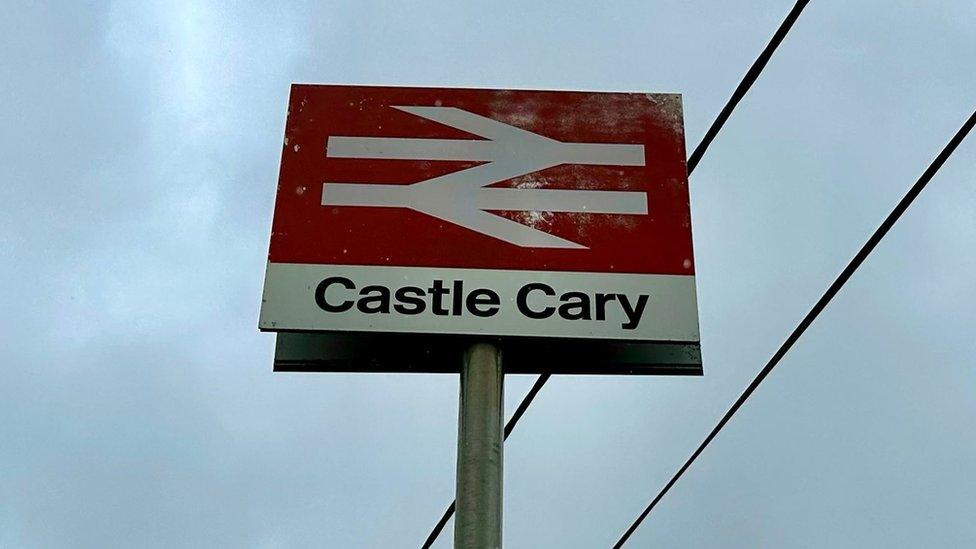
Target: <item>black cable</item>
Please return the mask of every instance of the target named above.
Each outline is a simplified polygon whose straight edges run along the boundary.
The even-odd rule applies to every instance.
[[[798,0],[781,24],[769,42],[745,75],[722,110],[688,160],[688,170],[689,176],[701,159],[710,144],[724,125],[734,109],[756,80],[807,4],[810,0]]]
[[[790,29],[809,0],[798,0],[766,46],[739,83],[732,95],[689,158],[687,164],[689,177],[698,164],[709,146],[724,125],[737,105],[750,89]],[[504,435],[506,439],[537,394],[550,378],[550,374],[542,374],[520,403],[515,413],[506,425]],[[429,549],[455,511],[455,502],[452,502],[448,507],[423,544],[421,549]]]
[[[733,416],[831,301],[912,203],[961,142],[976,124],[976,112],[974,112],[962,126],[902,199],[890,213],[798,325],[755,378],[690,457],[619,539],[613,549],[619,549],[633,533],[650,512]]]
[[[504,436],[503,440],[506,440],[535,397],[548,380],[551,374],[541,374],[525,396],[507,423],[504,429]],[[424,549],[428,549],[433,543],[439,535],[455,511],[456,499],[448,507],[425,541],[422,547]]]

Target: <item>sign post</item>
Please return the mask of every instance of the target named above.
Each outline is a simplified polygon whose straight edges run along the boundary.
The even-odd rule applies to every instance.
[[[455,537],[454,548],[459,549],[501,548],[503,475],[503,378],[502,353],[498,347],[489,343],[474,343],[465,354],[460,376],[456,496]]]
[[[502,547],[503,373],[702,375],[681,97],[675,94],[299,85],[291,89],[259,328],[278,333],[274,370],[298,372],[435,372],[460,374],[455,547],[475,549]]]

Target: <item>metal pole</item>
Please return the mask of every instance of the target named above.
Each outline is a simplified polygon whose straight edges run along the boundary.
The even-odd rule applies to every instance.
[[[469,347],[465,353],[460,378],[460,391],[455,526],[454,549],[497,549],[501,548],[502,530],[503,425],[503,372],[501,350],[493,344],[477,343]]]

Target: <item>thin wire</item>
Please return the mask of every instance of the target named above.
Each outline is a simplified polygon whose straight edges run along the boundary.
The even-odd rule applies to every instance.
[[[976,111],[970,116],[906,194],[890,213],[798,325],[755,378],[690,457],[624,533],[613,547],[619,549],[629,538],[651,511],[709,444],[781,360],[856,271],[921,192],[957,147],[976,124]]]
[[[535,397],[548,380],[551,374],[541,374],[523,399],[507,423],[504,429],[504,436],[503,440],[506,440]],[[455,499],[448,507],[423,544],[423,549],[429,549],[441,532],[455,511],[456,505]]]
[[[756,81],[777,48],[791,28],[809,0],[798,0],[766,46],[743,77],[730,98],[711,125],[702,140],[694,150],[687,161],[688,175],[690,176],[719,132],[730,117],[734,109]],[[542,374],[520,403],[515,413],[506,425],[504,437],[506,439],[540,390],[550,378],[550,374]],[[452,501],[423,544],[421,549],[429,549],[441,532],[455,511],[456,501]]]
[[[688,170],[689,176],[701,159],[710,144],[724,125],[734,109],[756,80],[771,58],[775,51],[792,27],[810,0],[799,0],[795,4],[773,36],[770,41],[747,72],[725,106],[722,110],[688,160]]]

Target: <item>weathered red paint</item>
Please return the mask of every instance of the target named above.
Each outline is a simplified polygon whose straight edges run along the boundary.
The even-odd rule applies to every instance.
[[[694,275],[689,199],[682,118],[679,96],[612,93],[314,85],[294,85],[291,91],[270,248],[269,260],[274,263],[474,268],[547,271],[605,272]],[[453,106],[561,141],[645,145],[645,166],[608,166],[562,165],[499,183],[494,187],[515,187],[644,191],[648,199],[648,215],[506,212],[497,214],[584,244],[588,249],[523,248],[405,208],[321,206],[324,182],[409,184],[478,164],[474,162],[348,159],[326,157],[328,136],[347,136],[478,139],[459,130],[394,109],[390,105]]]

